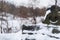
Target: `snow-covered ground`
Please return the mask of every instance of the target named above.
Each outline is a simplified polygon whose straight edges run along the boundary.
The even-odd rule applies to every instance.
[[[60,33],[57,34],[56,33],[54,34],[52,32],[53,29],[57,29],[60,30],[60,26],[57,26],[57,25],[52,25],[51,23],[50,25],[44,24],[41,22],[46,19],[45,18],[46,18],[47,14],[51,11],[47,11],[46,15],[44,17],[42,16],[41,17],[36,17],[37,24],[36,25],[38,25],[41,28],[37,31],[35,30],[35,31],[29,31],[31,32],[34,33],[33,35],[28,35],[28,31],[24,31],[27,32],[27,34],[22,34],[21,28],[24,23],[25,25],[32,25],[33,22],[34,22],[33,18],[19,18],[19,17],[14,17],[14,15],[8,13],[6,14],[7,17],[4,16],[2,17],[1,15],[0,18],[6,19],[8,23],[8,28],[10,28],[11,27],[12,28],[12,33],[3,33],[2,34],[0,33],[0,40],[21,40],[21,39],[25,40],[27,38],[32,40],[32,39],[36,39],[36,40],[60,40]],[[4,20],[3,21],[2,23],[4,23],[4,24],[2,24],[2,26],[3,28],[6,28],[7,25],[6,22],[4,22]],[[1,13],[4,14],[4,12]],[[37,34],[35,34],[36,32]],[[47,26],[49,26],[47,27]],[[15,33],[15,32],[17,32]],[[1,24],[0,24],[1,25]]]
[[[52,31],[56,26],[50,25],[49,28],[46,27],[47,25],[41,23],[37,24],[40,25],[40,30],[35,32],[38,34],[29,35],[27,34],[22,34],[22,31],[21,30],[16,33],[12,33],[4,34],[0,34],[0,40],[19,40],[24,39],[25,40],[26,38],[30,39],[43,40],[60,40],[60,33],[56,34],[53,34]],[[60,28],[58,25],[57,29],[60,29]],[[33,32],[33,31],[32,30],[32,32]],[[59,27],[59,28],[58,28],[58,27]]]
[[[22,37],[21,29],[19,32],[15,33],[10,33],[4,34],[0,34],[0,40],[21,40],[21,35]]]
[[[49,28],[45,26],[47,26],[47,25],[40,23],[39,22],[40,28],[40,30],[38,31],[36,31],[34,32],[38,34],[35,34],[31,35],[27,34],[27,33],[22,35],[22,39],[25,40],[26,38],[30,39],[43,40],[60,40],[60,33],[56,34],[53,34],[52,31],[54,28],[58,29],[60,29],[60,27],[58,25],[57,28],[55,28],[57,27],[53,25],[49,25]],[[31,34],[33,32],[32,30]],[[28,31],[28,33],[29,33],[29,32]]]
[[[8,22],[8,27],[11,27],[12,28],[12,33],[3,33],[2,34],[0,33],[0,40],[21,40],[22,39],[25,40],[27,38],[32,40],[32,39],[36,39],[36,40],[60,40],[60,33],[57,34],[55,33],[54,35],[52,32],[53,29],[57,29],[60,30],[60,26],[57,26],[57,25],[52,25],[51,23],[50,25],[44,24],[42,22],[44,20],[44,17],[41,16],[41,17],[36,17],[37,23],[36,25],[38,25],[41,28],[37,31],[36,30],[34,32],[33,31],[29,31],[34,33],[35,32],[36,33],[38,34],[28,35],[28,34],[22,34],[21,27],[24,23],[25,25],[31,25],[33,23],[33,18],[19,18],[19,17],[16,17],[14,18],[14,15],[10,14],[9,13],[7,14],[8,17],[6,18],[6,17],[3,17],[3,19],[7,19]],[[5,22],[5,24],[3,24],[3,26],[1,27],[6,28],[6,25],[5,26],[6,22]],[[13,32],[18,31],[16,33]],[[4,14],[4,12],[1,13]],[[25,31],[25,32],[28,32],[28,31]],[[0,18],[1,18],[1,15]],[[47,26],[49,26],[47,27]],[[15,28],[17,28],[15,29]],[[46,16],[46,15],[45,15]],[[4,23],[4,22],[3,22]]]

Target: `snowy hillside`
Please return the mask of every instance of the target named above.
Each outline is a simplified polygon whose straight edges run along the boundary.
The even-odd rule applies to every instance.
[[[35,40],[60,40],[60,33],[52,33],[52,31],[53,29],[57,29],[60,30],[60,26],[51,25],[51,24],[50,25],[47,25],[47,24],[43,24],[42,21],[44,19],[44,17],[38,17],[36,19],[37,20],[37,24],[36,25],[38,25],[40,28],[38,31],[35,31],[35,33],[37,33],[37,34],[29,35],[29,34],[22,34],[21,27],[23,24],[30,25],[33,23],[33,19],[32,18],[28,18],[26,19],[26,18],[19,18],[19,17],[16,17],[14,18],[14,15],[11,14],[6,14],[7,17],[5,17],[3,16],[3,19],[6,19],[8,21],[8,26],[9,28],[11,27],[12,28],[12,32],[16,32],[16,33],[8,33],[6,34],[6,33],[4,34],[4,33],[0,34],[0,40],[20,40],[22,39],[24,40],[28,38],[28,39],[31,39],[32,40],[32,39],[35,39]],[[6,27],[3,27],[6,26],[6,25],[3,24],[3,26],[1,27],[6,28]],[[1,13],[4,14],[4,12]],[[31,32],[33,32],[32,30]],[[2,18],[2,17],[0,16]],[[4,22],[3,22],[4,23]],[[5,23],[6,24],[6,23]],[[16,29],[15,29],[16,28]],[[17,31],[17,32],[16,31]],[[26,31],[27,32],[27,31]]]
[[[0,40],[60,40],[60,25],[56,25],[48,24],[50,25],[46,24],[43,24],[42,21],[43,21],[47,18],[46,17],[50,12],[50,10],[48,10],[45,15],[46,16],[39,16],[35,17],[36,19],[36,24],[33,24],[35,22],[33,18],[34,17],[21,18],[23,17],[16,16],[11,13],[1,12],[0,13]],[[50,7],[50,6],[55,4],[55,1],[53,0],[36,0],[38,1],[35,0],[31,1],[33,0],[3,0],[7,2],[8,1],[8,2],[13,4],[17,6],[23,6],[36,8],[37,7],[41,8],[46,7]],[[36,26],[39,27],[39,30],[33,30],[35,31],[29,30],[23,30],[23,33],[22,30],[22,25],[25,25],[29,27],[30,26],[31,27],[33,25],[35,28]],[[60,1],[58,1],[59,5],[60,3],[59,4]],[[24,31],[25,34],[23,34]]]
[[[0,14],[0,18],[4,19],[2,21],[0,20],[1,21],[0,24],[2,27],[3,31],[4,31],[5,28],[5,31],[7,27],[9,28],[13,28],[11,30],[11,32],[16,32],[20,30],[21,30],[22,25],[24,24],[29,25],[29,24],[33,24],[34,22],[33,18],[29,17],[28,18],[24,18],[12,15],[13,14],[3,12]],[[43,16],[39,17],[36,17],[37,22],[36,20],[37,24],[38,23],[42,22],[43,18]],[[2,15],[3,15],[3,16],[2,17]],[[5,16],[4,17],[4,15],[5,15]],[[38,21],[38,19],[39,19],[39,20]],[[41,19],[42,19],[42,20],[41,21]],[[6,21],[5,22],[5,20],[6,20]],[[4,32],[3,32],[3,33],[4,33]]]

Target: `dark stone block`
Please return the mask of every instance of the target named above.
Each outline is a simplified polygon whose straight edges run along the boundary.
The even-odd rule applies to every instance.
[[[53,35],[55,33],[57,33],[55,34],[60,33],[60,31],[56,29],[53,29],[52,31]]]

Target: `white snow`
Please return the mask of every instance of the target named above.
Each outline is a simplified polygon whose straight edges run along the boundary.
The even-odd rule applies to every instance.
[[[44,18],[45,20],[46,18],[46,16],[50,13],[52,12],[49,10],[47,10],[45,15]]]
[[[30,25],[33,23],[33,18],[29,18],[27,19],[16,17],[13,19],[13,16],[15,16],[11,14],[7,14],[8,17],[7,18],[5,17],[2,18],[7,19],[8,24],[9,25],[7,26],[12,28],[12,32],[18,31],[15,33],[3,33],[1,34],[0,32],[0,40],[19,40],[24,39],[25,40],[25,38],[33,39],[40,40],[60,40],[60,33],[56,34],[53,34],[52,31],[55,27],[56,29],[60,30],[60,26],[49,24],[51,25],[44,24],[40,21],[43,21],[45,19],[48,14],[49,12],[50,14],[50,9],[46,14],[44,18],[42,17],[38,17],[36,18],[37,24],[35,24],[40,26],[38,27],[42,28],[38,31],[35,31],[37,34],[31,35],[26,34],[22,35],[21,27],[23,24]],[[40,8],[45,7],[47,7],[55,4],[55,1],[53,0],[38,0],[34,2],[34,0],[33,1],[31,0],[5,0],[7,3],[7,1],[17,6],[23,6],[21,5],[25,6],[29,7],[27,6],[33,7],[31,6],[36,7],[42,7]],[[2,26],[4,28],[6,28],[7,24],[4,20],[3,24],[4,23]],[[60,1],[58,1],[59,3],[60,6]],[[56,39],[57,36],[59,39]],[[0,20],[0,24],[1,26],[1,22]],[[29,31],[31,32],[33,32],[33,31]],[[27,32],[28,32],[28,31],[24,31]],[[49,37],[52,36],[54,37]],[[1,15],[0,17],[1,19]],[[3,13],[4,15],[4,12]],[[48,26],[48,27],[47,28],[47,26]]]
[[[21,34],[22,36],[21,29],[20,31],[16,33],[12,33],[4,34],[0,34],[0,40],[21,40]]]
[[[55,4],[55,0],[3,0],[5,1],[13,4],[17,6],[21,6],[32,7],[33,5],[34,8],[39,7],[40,8],[47,7],[51,6]],[[57,5],[58,3],[58,7],[60,4],[59,0],[56,1],[58,1]]]
[[[9,25],[9,27],[12,27],[13,31],[12,32],[17,31],[16,33],[2,33],[2,34],[0,34],[0,40],[21,40],[21,39],[24,39],[25,40],[25,38],[28,38],[28,39],[36,39],[36,40],[60,40],[60,39],[57,39],[55,37],[59,37],[60,38],[60,33],[59,34],[53,34],[52,31],[55,27],[56,29],[60,29],[60,26],[56,26],[51,24],[50,25],[48,25],[48,27],[47,27],[47,24],[44,24],[41,22],[42,21],[42,19],[45,19],[41,16],[41,17],[36,17],[37,23],[36,25],[38,25],[40,27],[40,30],[39,31],[36,31],[36,30],[34,32],[33,31],[29,31],[29,32],[37,33],[38,34],[28,35],[28,34],[24,34],[24,35],[22,34],[21,27],[23,24],[30,25],[32,24],[32,22],[33,21],[32,18],[25,19],[25,18],[19,18],[19,17],[16,17],[13,19],[13,15],[9,14],[9,16],[7,15],[8,16],[8,19],[7,20],[8,20],[8,25]],[[50,36],[55,36],[55,37],[50,37]],[[28,31],[24,31],[28,33]],[[5,25],[3,25],[3,28]],[[4,16],[3,18],[5,18]],[[15,28],[17,28],[15,29]],[[32,21],[31,20],[32,20]],[[5,23],[6,24],[6,23]],[[57,28],[56,28],[57,27]],[[18,31],[17,31],[18,30]],[[50,36],[49,36],[50,35]]]
[[[52,22],[50,19],[50,23],[56,23],[59,21],[57,20],[54,22]]]

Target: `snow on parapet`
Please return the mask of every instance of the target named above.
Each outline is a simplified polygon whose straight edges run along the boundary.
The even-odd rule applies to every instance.
[[[49,10],[47,10],[45,15],[44,20],[45,20],[47,15],[52,12]]]

